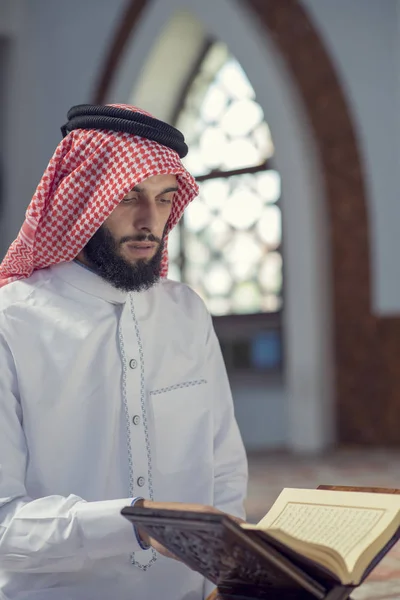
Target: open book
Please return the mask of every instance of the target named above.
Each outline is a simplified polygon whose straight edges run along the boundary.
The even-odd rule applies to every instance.
[[[185,511],[157,510],[129,507],[123,509],[122,514],[131,521],[138,524],[189,566],[213,581],[220,591],[222,598],[263,598],[274,599],[348,598],[352,589],[361,583],[400,537],[400,495],[385,493],[365,493],[345,491],[293,489],[284,489],[265,517],[256,525],[238,524],[226,516],[213,513],[194,513]]]
[[[341,583],[356,585],[360,583],[370,566],[386,546],[397,539],[397,533],[400,526],[400,496],[387,494],[295,489],[284,489],[266,516],[256,526],[242,525],[246,529],[256,529],[265,532],[286,546],[325,568],[339,579]]]

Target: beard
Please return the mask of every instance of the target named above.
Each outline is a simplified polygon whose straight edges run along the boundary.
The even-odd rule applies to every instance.
[[[160,239],[151,234],[126,238],[122,238],[118,244],[106,226],[102,224],[83,249],[84,255],[92,269],[101,277],[116,288],[127,292],[147,290],[159,281],[161,273],[161,266],[165,235]],[[149,241],[158,243],[157,251],[151,259],[138,259],[135,263],[131,263],[122,257],[118,250],[123,241]]]

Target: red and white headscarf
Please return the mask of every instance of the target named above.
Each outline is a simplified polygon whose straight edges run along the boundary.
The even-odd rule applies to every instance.
[[[177,176],[178,188],[167,225],[167,235],[180,219],[186,207],[198,194],[198,187],[194,179],[185,169],[177,152],[154,141],[128,133],[103,130],[88,130],[78,129],[69,133],[59,144],[48,166],[26,211],[26,218],[16,239],[11,245],[0,267],[0,287],[16,280],[27,278],[36,270],[73,260],[121,201],[132,188],[151,176],[173,174]],[[168,269],[167,238],[166,236],[161,275],[166,277]],[[150,114],[133,106],[118,104],[113,106],[145,114]]]

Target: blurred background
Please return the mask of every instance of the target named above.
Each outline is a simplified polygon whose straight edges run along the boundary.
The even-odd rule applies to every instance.
[[[0,0],[0,257],[17,234],[32,194],[59,140],[69,107],[81,103],[133,103],[183,130],[191,149],[185,163],[200,183],[201,192],[170,239],[170,277],[188,283],[203,297],[214,318],[231,382],[237,417],[250,459],[249,518],[261,517],[282,487],[340,483],[400,487],[400,268],[400,203],[398,198],[400,157],[400,0],[68,0]]]

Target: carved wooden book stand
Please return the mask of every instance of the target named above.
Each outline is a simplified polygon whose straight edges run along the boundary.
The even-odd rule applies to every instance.
[[[293,552],[262,531],[244,530],[232,520],[222,515],[209,513],[191,513],[172,510],[156,510],[131,507],[123,508],[122,514],[131,521],[141,526],[155,539],[166,547],[190,567],[202,574],[216,585],[219,593],[217,600],[348,600],[354,587],[341,585],[331,574],[315,563]],[[317,489],[390,493],[400,493],[400,490],[392,490],[373,488],[355,488],[332,486],[321,486]]]

